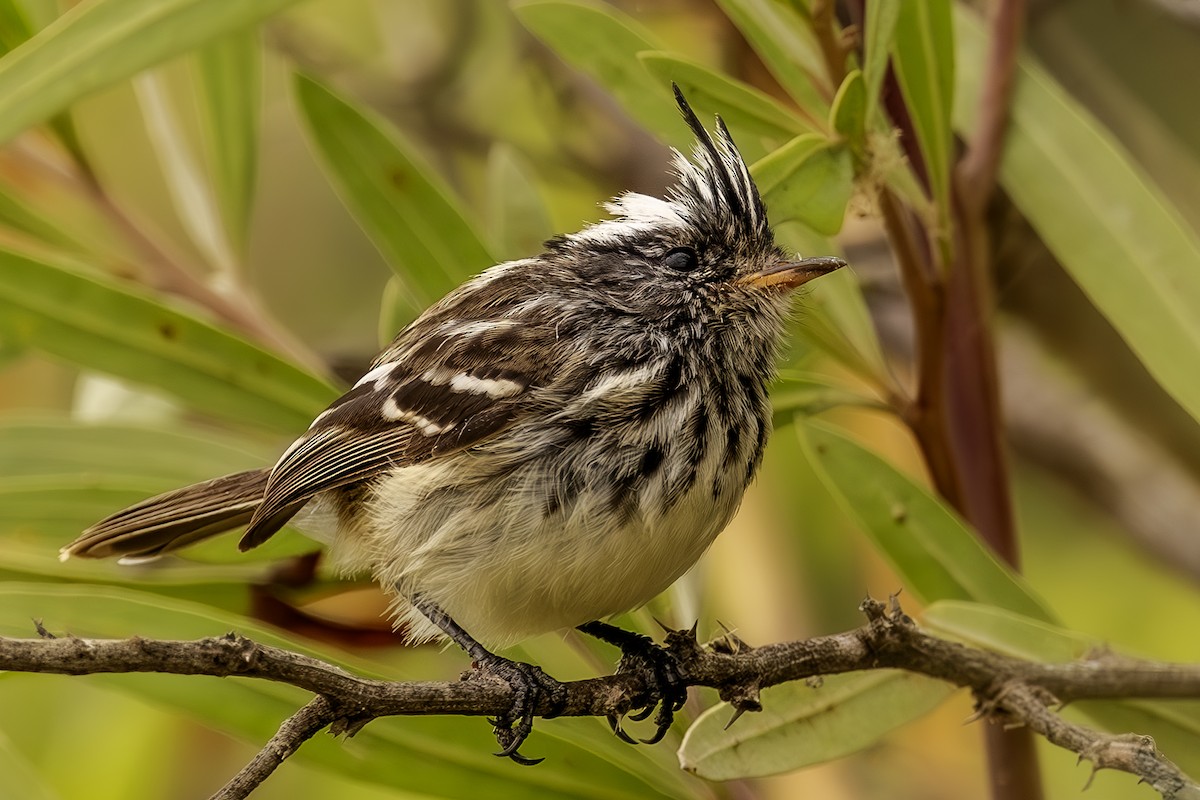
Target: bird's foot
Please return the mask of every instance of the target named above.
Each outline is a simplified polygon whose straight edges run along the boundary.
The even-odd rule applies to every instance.
[[[475,660],[476,667],[483,672],[504,679],[513,690],[513,701],[509,710],[496,718],[489,719],[501,751],[494,755],[506,757],[521,765],[530,766],[540,763],[543,758],[527,758],[520,753],[519,749],[532,731],[534,715],[543,697],[549,699],[550,711],[542,716],[549,718],[555,716],[560,712],[566,700],[566,689],[562,684],[534,665],[510,660],[489,652]]]
[[[543,697],[548,699],[548,711],[542,716],[553,717],[562,712],[566,702],[566,688],[537,667],[526,663],[513,661],[494,654],[470,635],[434,601],[416,593],[410,598],[413,605],[471,657],[477,669],[477,674],[486,674],[505,680],[513,691],[513,701],[508,711],[490,721],[501,750],[496,756],[506,757],[519,764],[529,766],[539,763],[544,759],[530,759],[520,754],[518,750],[532,731],[533,719]]]
[[[645,703],[628,715],[632,721],[642,721],[654,714],[655,732],[650,738],[639,740],[646,744],[655,744],[662,740],[673,723],[675,714],[682,708],[687,698],[687,685],[681,674],[678,660],[668,649],[656,643],[648,636],[624,630],[603,622],[592,622],[578,627],[581,631],[621,648],[622,655],[616,673],[640,676],[648,687]],[[615,735],[623,741],[633,744],[639,743],[622,728],[620,714],[609,714],[607,720]]]

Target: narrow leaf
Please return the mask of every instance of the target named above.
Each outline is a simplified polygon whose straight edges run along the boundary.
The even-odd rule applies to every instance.
[[[812,296],[815,302],[806,306],[799,322],[801,331],[845,366],[878,388],[888,387],[890,379],[880,343],[857,277],[852,266],[824,278],[813,288]]]
[[[762,692],[763,711],[744,715],[726,731],[725,727],[733,711],[724,703],[705,711],[688,730],[678,754],[683,768],[709,780],[728,780],[777,774],[837,759],[869,747],[891,731],[932,711],[955,690],[951,685],[919,675],[890,670],[823,676],[820,686],[813,688],[799,681],[768,688]]]
[[[60,262],[0,247],[0,331],[66,361],[105,372],[169,394],[190,408],[274,430],[294,433],[305,429],[313,416],[337,395],[331,386],[286,361],[189,314],[183,313],[142,292]]]
[[[920,2],[900,3],[894,38],[894,63],[904,99],[912,119],[919,146],[924,159],[932,196],[943,215],[948,213],[952,159],[952,133],[950,120],[954,88],[954,43],[949,0],[924,0]]]
[[[862,528],[923,603],[946,599],[971,600],[999,606],[1036,619],[1049,620],[1053,617],[1022,579],[997,561],[963,521],[926,488],[912,480],[877,455],[830,426],[810,419],[796,425],[804,453],[826,486]]]
[[[531,167],[510,145],[499,143],[490,150],[487,167],[489,237],[503,259],[514,259],[532,256],[540,251],[542,243],[554,234],[553,226],[547,209],[537,187]]]
[[[133,86],[146,122],[146,130],[154,152],[157,157],[180,223],[208,262],[227,276],[234,272],[235,260],[210,187],[203,175],[198,160],[188,146],[181,122],[171,100],[161,71],[147,71],[134,77]]]
[[[848,151],[819,134],[808,133],[800,135],[754,164],[752,173],[776,224],[788,220],[796,220],[825,235],[833,235],[839,231],[844,220],[845,210],[853,192],[853,163]]]
[[[35,31],[26,11],[19,0],[0,0],[0,55],[6,54],[20,45],[30,38]]]
[[[826,119],[833,88],[829,83],[822,53],[809,21],[797,4],[787,4],[771,0],[718,0],[718,4],[763,60],[766,67],[798,104],[801,112],[808,118],[810,128],[819,129]]]
[[[817,347],[876,387],[886,386],[889,380],[877,334],[863,295],[861,287],[851,265],[813,284],[793,329],[800,338]],[[827,237],[816,234],[811,228],[796,222],[781,221],[774,226],[777,244],[799,256],[839,255],[838,247]]]
[[[880,105],[880,95],[894,38],[897,18],[901,7],[901,2],[885,2],[866,2],[864,54],[862,69],[866,86],[868,125],[874,125]]]
[[[108,476],[153,477],[171,484],[183,484],[258,466],[277,455],[272,448],[256,447],[245,436],[225,437],[207,430],[203,435],[186,430],[171,430],[119,424],[82,424],[60,419],[0,419],[0,476],[44,476],[102,472]]]
[[[15,49],[34,35],[35,29],[27,10],[19,0],[0,0],[0,56]],[[70,115],[64,112],[51,119],[50,124],[64,146],[80,164],[86,165],[86,158],[79,143],[76,129]]]
[[[261,104],[261,47],[257,30],[250,29],[225,36],[198,50],[192,60],[212,184],[228,238],[239,252],[245,248],[257,163],[259,120]]]
[[[783,370],[771,390],[772,409],[777,428],[792,423],[797,412],[808,417],[841,406],[851,406],[875,408],[882,411],[887,408],[877,399],[847,388],[833,379],[820,374],[796,369]]]
[[[1000,174],[1003,187],[1059,261],[1161,385],[1192,416],[1200,421],[1200,370],[1193,368],[1200,360],[1200,236],[1108,130],[1027,56],[1019,62],[1018,78]],[[959,129],[970,130],[974,108],[969,99],[978,96],[982,80],[982,55],[986,39],[980,22],[966,12],[956,16],[961,62],[959,96],[955,117]]]
[[[607,5],[579,0],[520,0],[513,5],[514,12],[523,25],[551,48],[566,62],[588,74],[606,88],[636,121],[664,141],[681,143],[685,129],[681,126],[671,98],[669,85],[651,75],[636,58],[639,52],[665,50],[664,45],[651,33],[630,17]]]
[[[374,113],[338,95],[312,78],[297,74],[294,87],[310,136],[343,200],[404,285],[404,298],[414,314],[425,308],[469,276],[495,263],[451,192],[389,124]]]
[[[839,89],[830,112],[830,122],[835,131],[850,142],[853,147],[860,147],[865,134],[867,96],[862,71],[852,70],[846,77]]]
[[[960,639],[990,650],[1023,659],[1052,663],[1069,661],[1082,657],[1090,650],[1100,645],[1100,641],[1049,623],[1045,620],[1032,618],[1004,608],[972,602],[945,600],[933,603],[921,613],[921,622],[934,633]]]
[[[669,53],[653,51],[640,53],[638,57],[653,76],[657,76],[664,85],[675,81],[696,110],[719,113],[733,131],[766,138],[777,146],[810,129],[803,121],[768,95],[746,84],[734,80],[697,63]],[[749,149],[744,134],[739,144],[746,158],[751,161],[762,154]]]
[[[113,0],[90,0],[79,4],[0,60],[0,143],[6,142],[19,132],[44,121],[81,98],[222,34],[246,28],[298,1],[292,0]]]

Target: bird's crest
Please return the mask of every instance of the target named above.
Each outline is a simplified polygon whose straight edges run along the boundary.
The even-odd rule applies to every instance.
[[[652,230],[664,225],[675,227],[691,226],[712,234],[721,240],[770,244],[772,237],[765,207],[747,166],[723,121],[718,115],[715,137],[703,126],[677,85],[673,85],[676,99],[685,120],[697,139],[691,159],[674,149],[673,169],[677,180],[662,199],[635,192],[626,192],[604,206],[616,219],[595,224],[569,238],[576,240],[601,240],[627,235],[630,227]]]
[[[705,217],[726,229],[753,239],[771,236],[765,206],[748,168],[723,120],[718,116],[716,120],[717,135],[715,140],[701,123],[677,85],[673,85],[675,97],[685,120],[697,139],[692,161],[676,150],[673,166],[679,181],[669,192],[669,198],[687,208],[693,215]]]

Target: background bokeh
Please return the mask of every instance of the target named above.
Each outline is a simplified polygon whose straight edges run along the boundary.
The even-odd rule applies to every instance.
[[[161,290],[163,272],[142,269],[151,256],[193,271],[214,293],[229,293],[276,338],[266,344],[337,382],[357,375],[381,344],[380,320],[403,320],[422,305],[387,288],[393,273],[330,181],[298,107],[293,73],[307,73],[378,114],[451,191],[499,259],[531,254],[545,237],[601,218],[600,202],[625,189],[655,193],[666,187],[669,151],[596,82],[564,63],[502,3],[491,0],[309,0],[267,20],[249,38],[262,60],[257,155],[244,231],[230,223],[223,242],[206,235],[180,193],[190,164],[205,175],[213,166],[195,62],[187,56],[79,100],[68,111],[82,163],[40,127],[0,148],[0,244],[66,253],[71,261]],[[1197,424],[1159,386],[1002,196],[990,212],[998,254],[995,292],[1024,574],[1065,627],[1123,651],[1166,660],[1200,661],[1200,492]],[[105,500],[169,488],[209,462],[195,460],[110,486],[99,463],[71,485],[105,489],[86,503],[57,505],[62,486],[0,469],[0,577],[12,590],[0,603],[0,626],[6,635],[32,635],[31,615],[57,633],[125,633],[183,638],[218,633],[249,615],[287,640],[335,651],[366,671],[413,679],[454,678],[467,664],[459,652],[391,645],[379,597],[368,585],[340,582],[319,566],[309,581],[289,579],[295,556],[313,549],[294,532],[247,560],[236,559],[230,537],[206,544],[182,564],[136,571],[107,564],[57,564],[56,553],[79,516],[106,514]],[[635,796],[651,785],[668,794],[703,797],[960,798],[985,795],[981,739],[968,696],[960,692],[936,710],[850,758],[780,776],[710,785],[674,771],[678,733],[657,747],[623,752],[598,720],[542,721],[526,749],[563,771],[524,771],[490,756],[486,726],[478,719],[390,720],[368,744],[319,737],[256,793],[260,798],[347,797],[467,796],[473,786],[496,796],[588,796],[580,787],[615,764],[647,782],[593,787],[595,796]],[[205,797],[249,759],[301,694],[271,689],[278,715],[237,722],[238,715],[266,706],[212,680],[147,676],[65,677],[3,674],[0,685],[0,798],[94,798]],[[815,475],[793,427],[785,424],[774,436],[762,472],[734,523],[681,586],[627,623],[654,630],[648,614],[716,637],[726,625],[751,644],[797,638],[856,627],[860,598],[898,592],[903,582]],[[1103,121],[1187,220],[1200,216],[1200,112],[1190,77],[1200,68],[1200,16],[1146,0],[1044,0],[1030,4],[1028,47],[1057,80]],[[160,391],[113,379],[51,354],[0,324],[0,420],[10,454],[77,457],[81,422],[110,426],[95,447],[171,448],[171,438],[139,444],[136,429],[181,431],[180,452],[233,468],[271,461],[291,439],[279,426],[243,425],[190,410]],[[671,49],[776,96],[783,94],[733,23],[709,0],[613,1]],[[888,252],[866,200],[856,197],[839,238],[862,289],[893,372],[906,376],[911,326]],[[831,416],[911,475],[922,479],[920,459],[900,423],[879,410],[838,409]],[[548,634],[523,649],[560,678],[580,677],[610,667],[612,654],[569,636]],[[1090,775],[1069,752],[1041,747],[1049,797],[1075,797]],[[788,364],[834,376],[864,392],[853,377],[803,338],[803,320]],[[1088,791],[1088,798],[1153,797],[1128,775],[1101,774]],[[9,2],[40,28],[63,11],[53,0]],[[137,611],[133,593],[145,588],[179,616]],[[374,776],[387,770],[430,776],[405,792]],[[12,223],[21,213],[54,223],[54,236]],[[202,297],[175,301],[210,320]],[[700,692],[687,709],[691,717],[716,699]],[[41,434],[17,446],[16,430]],[[580,762],[575,746],[599,755]]]

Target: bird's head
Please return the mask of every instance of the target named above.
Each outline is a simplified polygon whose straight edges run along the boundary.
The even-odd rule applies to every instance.
[[[636,313],[668,313],[672,309],[704,307],[716,311],[751,311],[762,306],[783,307],[787,291],[845,265],[841,258],[792,258],[776,245],[765,206],[747,166],[723,121],[717,117],[716,136],[709,135],[676,85],[675,96],[684,118],[697,139],[692,159],[675,150],[673,165],[676,181],[663,199],[633,192],[620,195],[605,206],[613,217],[553,242],[554,251],[570,256],[581,278],[605,300]]]

